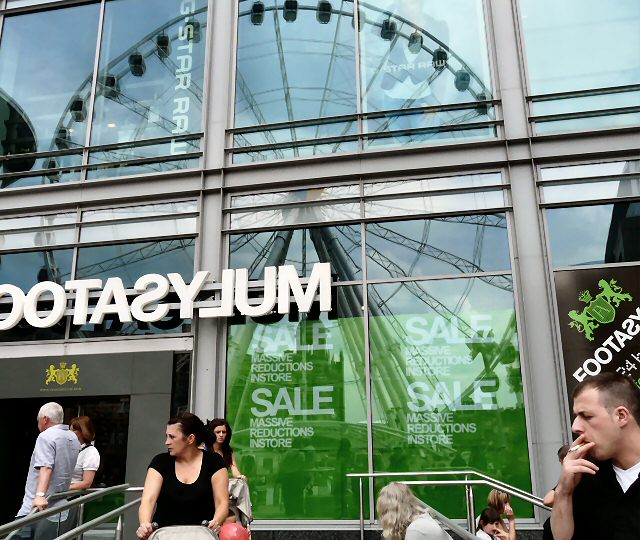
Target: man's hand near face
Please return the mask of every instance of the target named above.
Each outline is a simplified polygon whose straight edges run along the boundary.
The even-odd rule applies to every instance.
[[[585,443],[585,435],[577,438],[572,447],[577,449],[568,453],[563,462],[561,477],[555,490],[554,503],[551,519],[551,523],[554,540],[571,540],[574,532],[573,509],[573,492],[584,474],[594,475],[600,469],[595,464],[587,460],[586,457],[596,444],[592,442]]]

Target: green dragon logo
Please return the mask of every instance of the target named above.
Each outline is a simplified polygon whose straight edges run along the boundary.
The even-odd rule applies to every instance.
[[[576,329],[579,333],[584,333],[587,340],[593,341],[593,331],[601,325],[611,323],[615,318],[616,311],[615,308],[619,307],[621,301],[628,301],[632,300],[632,295],[622,292],[622,288],[618,286],[616,280],[612,279],[608,282],[602,278],[597,284],[602,291],[593,298],[588,290],[581,291],[578,299],[588,305],[579,314],[577,310],[571,310],[568,314],[572,321],[569,326]]]

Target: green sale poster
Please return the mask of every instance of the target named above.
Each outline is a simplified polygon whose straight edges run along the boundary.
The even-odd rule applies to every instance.
[[[530,492],[531,486],[513,294],[476,279],[455,279],[446,283],[424,282],[421,299],[432,298],[423,307],[415,303],[415,284],[371,285],[369,291],[368,349],[370,361],[371,405],[367,403],[365,327],[361,287],[347,286],[333,288],[335,308],[329,313],[261,320],[234,320],[229,327],[227,383],[227,416],[234,430],[232,441],[241,470],[249,477],[255,516],[260,519],[357,519],[359,506],[358,482],[345,478],[346,473],[369,471],[368,437],[372,432],[372,461],[375,472],[440,470],[471,467]],[[436,508],[454,517],[464,517],[464,488],[447,489],[418,488],[415,493]],[[437,307],[447,305],[446,296],[467,298],[457,311]],[[531,516],[531,507],[515,505],[518,517]],[[479,490],[476,498],[480,507],[487,492]],[[388,480],[382,480],[375,485],[376,492]],[[368,493],[365,489],[365,509],[368,514]],[[371,430],[368,424],[368,407],[372,414]],[[441,303],[432,302],[437,293]]]

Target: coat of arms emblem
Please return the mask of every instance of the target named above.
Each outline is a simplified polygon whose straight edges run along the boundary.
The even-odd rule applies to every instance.
[[[59,362],[59,368],[55,368],[54,364],[50,364],[49,368],[46,371],[46,377],[45,384],[48,385],[53,381],[59,385],[63,385],[69,382],[76,384],[78,383],[78,375],[80,370],[74,362],[68,369],[66,362]]]
[[[593,298],[588,290],[581,291],[578,299],[588,305],[579,314],[577,310],[571,310],[568,314],[572,321],[569,326],[585,334],[585,338],[590,341],[594,341],[593,331],[602,324],[608,324],[614,320],[616,312],[615,308],[619,307],[621,301],[628,301],[632,300],[631,295],[623,292],[621,287],[617,285],[615,278],[608,281],[602,279],[597,283],[601,291]]]

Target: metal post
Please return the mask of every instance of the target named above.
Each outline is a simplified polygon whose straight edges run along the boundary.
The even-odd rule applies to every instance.
[[[471,528],[468,530],[472,533],[475,533],[475,525],[476,527],[475,518],[476,514],[475,507],[474,495],[473,490],[473,486],[469,484],[469,494],[468,496],[469,500],[468,505],[469,503],[470,515],[472,518]]]
[[[123,529],[122,522],[122,514],[119,514],[116,529],[115,540],[122,540]]]
[[[360,540],[364,540],[364,519],[363,496],[363,487],[362,476],[359,479],[359,495],[360,517]]]
[[[469,532],[473,533],[475,528],[474,518],[471,501],[472,497],[472,492],[470,483],[466,483],[469,480],[468,475],[465,475],[465,498],[467,519],[467,527]]]
[[[73,526],[78,526],[83,524],[84,522],[84,503],[79,504],[78,513],[78,518],[77,523]],[[84,534],[80,535],[79,540],[83,540],[83,535]]]

